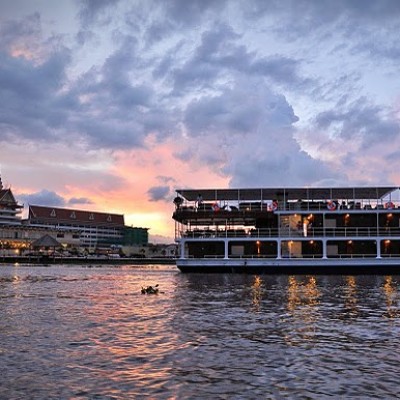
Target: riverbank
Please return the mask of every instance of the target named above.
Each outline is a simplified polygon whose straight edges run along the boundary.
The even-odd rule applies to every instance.
[[[162,257],[156,258],[127,258],[91,257],[92,256],[84,257],[65,257],[55,256],[57,257],[50,256],[39,255],[35,256],[6,256],[0,257],[0,264],[53,264],[106,264],[119,265],[124,264],[147,265],[157,264],[168,265],[175,265],[175,259],[173,258]]]

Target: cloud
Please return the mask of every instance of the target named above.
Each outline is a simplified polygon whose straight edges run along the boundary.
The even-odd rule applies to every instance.
[[[350,105],[350,107],[340,110],[341,109],[328,110],[317,115],[315,119],[315,125],[318,130],[322,130],[326,132],[333,138],[339,137],[346,140],[356,140],[360,142],[362,148],[373,146],[378,142],[383,141],[391,141],[400,134],[400,122],[392,117],[394,116],[387,115],[387,110],[375,105],[368,104],[366,99],[362,98],[355,103]]]
[[[65,107],[66,97],[60,92],[65,79],[65,66],[69,63],[70,56],[68,50],[62,50],[54,53],[45,61],[38,65],[23,58],[11,57],[4,52],[0,52],[0,100],[2,104],[0,112],[0,140],[18,140],[22,138],[32,140],[57,140],[58,135],[68,120],[68,111]]]
[[[237,73],[266,78],[277,84],[301,86],[311,84],[311,79],[306,80],[300,76],[300,62],[294,58],[278,55],[259,56],[255,51],[249,51],[248,46],[243,44],[243,34],[236,33],[231,25],[220,23],[209,30],[203,32],[198,46],[192,51],[193,55],[185,60],[179,68],[171,68],[170,72],[174,85],[174,91],[179,94],[192,88],[217,89],[224,84],[223,81],[229,81],[229,77],[233,78]],[[171,63],[169,53],[166,59],[162,60],[163,70]]]
[[[66,200],[55,192],[44,189],[38,192],[29,194],[22,194],[18,195],[18,199],[23,202],[33,205],[49,206],[53,206],[62,207],[66,205]]]
[[[399,119],[393,104],[398,98],[397,75],[399,16],[399,1],[272,0],[268,1],[156,0],[127,2],[86,0],[66,3],[68,14],[79,18],[65,28],[65,12],[54,7],[52,15],[38,3],[25,2],[23,9],[13,12],[14,21],[3,12],[0,30],[0,140],[3,149],[2,164],[14,169],[23,193],[40,193],[42,187],[61,195],[64,204],[94,202],[94,208],[114,206],[116,198],[130,199],[135,187],[135,204],[142,204],[141,196],[148,197],[158,212],[168,205],[154,202],[167,201],[174,186],[207,186],[215,183],[234,186],[309,185],[319,182],[397,181],[398,160],[396,148],[400,148]],[[118,163],[118,155],[125,161],[122,169]],[[158,213],[153,224],[161,223]],[[4,11],[11,6],[0,5]]]
[[[245,134],[249,132],[257,132],[261,133],[270,127],[281,126],[289,126],[298,120],[298,117],[294,115],[293,109],[287,102],[285,98],[270,91],[264,81],[260,80],[242,79],[238,79],[237,83],[232,89],[227,87],[223,93],[217,96],[204,96],[200,99],[192,102],[188,105],[185,115],[185,123],[189,134],[196,136],[210,132],[214,135],[226,133],[234,134],[235,133]]]
[[[208,15],[208,11],[212,11],[213,16],[215,12],[221,12],[225,7],[227,0],[220,0],[216,2],[213,0],[193,0],[189,1],[183,0],[175,0],[170,2],[165,9],[169,17],[174,21],[182,25],[187,25],[191,26],[194,24],[196,24],[201,16],[205,17]]]
[[[169,186],[154,186],[156,187],[151,187],[147,192],[147,193],[149,197],[149,201],[155,202],[160,201],[169,201],[170,199],[171,190]]]
[[[74,206],[72,205],[83,204],[93,204],[93,201],[88,198],[83,197],[75,198],[77,197],[73,197],[68,200],[68,204]]]
[[[153,88],[142,83],[132,83],[128,76],[131,60],[128,49],[120,49],[110,56],[100,71],[92,70],[83,75],[75,82],[68,82],[66,72],[71,59],[69,50],[61,48],[58,52],[54,52],[38,66],[26,59],[11,57],[5,53],[0,53],[0,99],[3,105],[0,114],[0,141],[27,139],[32,141],[69,142],[74,141],[98,148],[115,149],[141,147],[147,134],[155,133],[161,138],[173,129],[175,122],[168,111],[163,113],[157,99],[153,99]]]
[[[176,179],[174,177],[170,176],[166,176],[160,175],[161,176],[157,176],[156,179],[161,182],[166,184],[171,183],[176,183]]]
[[[41,18],[39,13],[37,12],[18,20],[4,20],[0,26],[0,47],[4,52],[6,51],[14,57],[24,58],[35,62],[39,62],[45,53],[46,49],[45,43],[43,43],[42,34]]]
[[[84,0],[80,2],[81,9],[80,7],[79,15],[82,25],[91,24],[97,22],[97,23],[106,24],[110,21],[111,16],[107,12],[115,9],[118,4],[120,0]]]
[[[230,177],[230,185],[235,187],[264,186],[288,184],[310,184],[331,175],[330,171],[319,161],[313,159],[301,149],[295,138],[294,124],[299,120],[285,97],[270,90],[263,80],[245,80],[239,79],[233,89],[228,89],[219,96],[204,96],[188,105],[185,115],[185,124],[188,137],[187,146],[177,156],[189,162],[208,165],[210,169]]]

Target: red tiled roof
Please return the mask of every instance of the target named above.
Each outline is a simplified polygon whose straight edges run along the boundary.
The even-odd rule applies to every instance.
[[[124,226],[124,216],[120,214],[105,213],[62,208],[31,205],[29,205],[29,214],[28,219],[33,221],[39,219],[46,222],[50,222],[56,224],[57,222],[82,224],[89,225],[99,225],[120,226]]]

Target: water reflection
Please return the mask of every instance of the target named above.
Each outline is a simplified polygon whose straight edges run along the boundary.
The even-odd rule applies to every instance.
[[[310,308],[314,307],[319,303],[320,292],[317,287],[317,282],[315,276],[309,276],[304,278],[300,277],[290,276],[288,282],[288,307],[289,311],[294,312],[298,308],[304,306]]]
[[[317,286],[317,282],[315,276],[300,277],[290,276],[288,280],[288,285],[287,289],[288,295],[287,307],[291,321],[290,322],[291,326],[295,328],[285,334],[285,338],[288,344],[296,345],[300,340],[303,343],[309,341],[313,341],[317,327],[317,324],[320,317],[320,313],[318,307],[321,295],[321,293]]]
[[[344,318],[354,317],[358,315],[357,296],[357,287],[356,280],[354,276],[348,276],[344,278],[346,283],[343,289],[344,307]]]
[[[398,325],[398,277],[251,276],[236,274],[181,274],[171,270],[138,268],[59,268],[42,269],[0,269],[0,288],[5,298],[0,299],[0,351],[4,373],[0,377],[0,398],[108,398],[119,399],[144,397],[158,399],[251,398],[397,398],[400,393],[398,386],[398,360],[400,356],[400,333]],[[160,284],[160,295],[141,295],[141,286]]]
[[[254,279],[253,283],[251,287],[252,298],[253,310],[257,312],[260,311],[260,307],[263,295],[263,290],[262,288],[263,282],[260,276],[255,276]]]
[[[399,318],[400,314],[398,308],[398,295],[397,282],[394,282],[392,276],[385,276],[384,280],[383,289],[386,299],[387,310],[384,314],[385,317],[390,318]]]

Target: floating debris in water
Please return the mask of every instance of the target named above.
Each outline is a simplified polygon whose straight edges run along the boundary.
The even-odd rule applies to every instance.
[[[153,287],[153,286],[142,287],[141,292],[143,294],[157,294],[159,293],[158,284]]]

